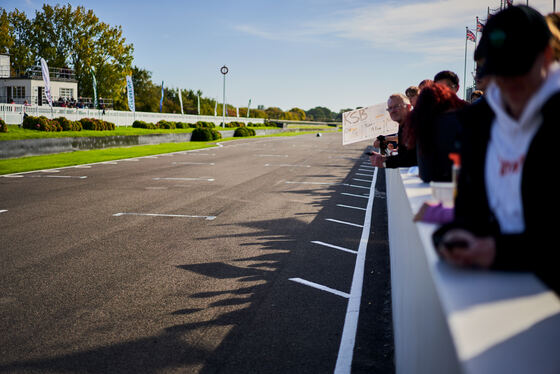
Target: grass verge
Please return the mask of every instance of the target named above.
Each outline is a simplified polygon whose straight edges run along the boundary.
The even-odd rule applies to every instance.
[[[156,145],[145,145],[121,148],[111,148],[96,150],[92,150],[69,152],[47,155],[33,156],[0,160],[0,175],[37,170],[48,169],[87,164],[115,160],[120,159],[131,158],[198,149],[206,148],[215,146],[215,143],[205,142],[186,142],[182,143],[164,143]]]
[[[269,137],[286,136],[310,135],[310,132],[286,132],[275,134],[258,136],[247,138],[232,137],[220,139],[219,141],[207,142],[164,143],[155,145],[146,145],[118,148],[109,148],[97,150],[90,150],[60,153],[49,155],[34,156],[6,159],[0,159],[0,175],[55,168],[88,164],[107,161],[176,152],[192,150],[213,147],[219,142],[235,140],[249,139]]]

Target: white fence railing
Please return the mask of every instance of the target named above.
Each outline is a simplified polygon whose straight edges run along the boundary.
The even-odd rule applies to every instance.
[[[49,118],[65,117],[71,120],[78,120],[82,118],[96,118],[111,122],[118,126],[131,126],[135,120],[155,123],[161,120],[189,123],[195,123],[199,121],[211,122],[217,125],[221,124],[223,119],[222,116],[213,116],[167,113],[135,112],[107,110],[87,109],[56,107],[51,108],[47,106],[29,106],[14,104],[0,104],[0,118],[4,120],[7,124],[22,124],[24,112],[31,116],[45,116]],[[264,119],[262,118],[225,117],[225,123],[234,122],[253,123],[264,124]]]

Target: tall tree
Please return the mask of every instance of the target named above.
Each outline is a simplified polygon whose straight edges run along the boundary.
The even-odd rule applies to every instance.
[[[126,43],[120,26],[112,27],[100,21],[93,11],[80,6],[74,9],[70,4],[65,6],[44,4],[40,11],[36,11],[34,20],[30,20],[21,12],[16,9],[8,14],[11,29],[12,45],[7,47],[12,59],[12,66],[15,71],[24,71],[44,58],[50,67],[59,68],[68,67],[74,69],[79,86],[81,96],[93,97],[93,90],[91,72],[95,70],[98,96],[114,100],[116,109],[126,109],[125,90],[125,76],[131,73],[133,45]]]

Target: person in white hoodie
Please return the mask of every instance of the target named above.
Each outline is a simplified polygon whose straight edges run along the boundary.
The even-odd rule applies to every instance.
[[[560,293],[560,276],[556,253],[559,249],[555,215],[560,214],[558,187],[552,179],[560,158],[557,145],[560,139],[560,69],[554,58],[550,44],[550,32],[543,16],[529,6],[511,6],[493,16],[488,20],[475,54],[475,60],[482,62],[480,72],[491,80],[485,96],[457,114],[462,125],[461,164],[453,222],[443,226],[434,233],[433,239],[438,252],[444,260],[454,265],[490,269],[521,271],[532,271],[556,293]]]

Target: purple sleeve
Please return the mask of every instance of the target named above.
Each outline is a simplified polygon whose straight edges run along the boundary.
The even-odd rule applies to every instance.
[[[445,207],[440,203],[436,205],[429,205],[425,211],[423,216],[421,220],[424,222],[435,223],[446,223],[452,221],[454,217],[454,209],[449,207]]]

